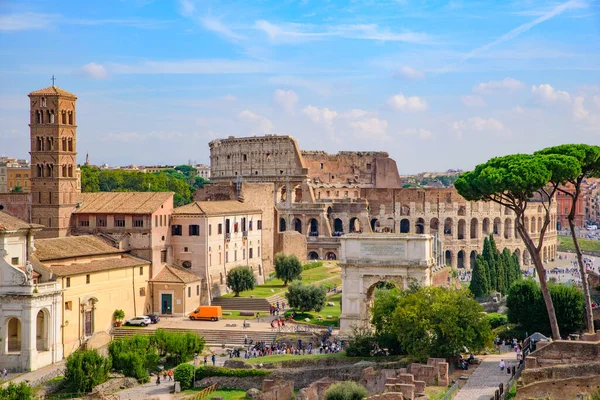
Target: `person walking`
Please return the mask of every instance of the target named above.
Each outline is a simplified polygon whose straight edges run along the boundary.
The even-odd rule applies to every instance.
[[[207,362],[207,356],[205,356],[204,359],[204,366],[208,366],[207,365],[208,360]]]
[[[156,384],[159,385],[161,383],[160,378],[160,372],[158,373],[157,374]]]
[[[169,381],[173,381],[173,371],[174,370],[170,369],[168,371],[168,377]]]
[[[212,354],[212,358],[211,356],[213,366],[217,365],[216,364],[216,355],[214,354]]]
[[[502,358],[499,364],[500,371],[504,371],[505,367],[505,363],[503,359]]]

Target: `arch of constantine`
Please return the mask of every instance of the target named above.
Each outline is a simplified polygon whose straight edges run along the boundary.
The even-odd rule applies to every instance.
[[[375,288],[379,282],[392,282],[402,289],[407,289],[410,282],[417,282],[423,286],[431,286],[433,278],[433,272],[439,268],[435,255],[434,248],[436,244],[432,235],[422,234],[423,235],[383,233],[379,234],[349,234],[341,237],[341,256],[340,263],[342,278],[342,312],[340,318],[340,334],[348,334],[354,326],[365,326],[369,324],[371,307]]]

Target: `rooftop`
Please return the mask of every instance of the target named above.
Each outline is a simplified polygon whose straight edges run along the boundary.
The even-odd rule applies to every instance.
[[[81,214],[151,214],[159,209],[161,205],[174,196],[174,192],[101,192],[97,193],[84,193],[78,194],[78,198],[79,205],[75,212]]]
[[[206,216],[215,215],[245,214],[256,213],[262,213],[262,211],[242,202],[231,200],[227,200],[223,201],[198,201],[173,209],[173,215],[202,215]]]
[[[201,280],[201,278],[194,274],[179,267],[171,265],[165,265],[163,269],[159,272],[157,276],[150,280],[156,282],[165,282],[182,283],[186,283],[193,282]]]
[[[82,263],[58,264],[44,264],[45,268],[51,271],[58,276],[64,276],[84,274],[102,271],[124,268],[128,268],[140,266],[145,266],[150,264],[150,262],[133,256],[123,254]]]
[[[53,85],[49,87],[35,91],[30,93],[29,96],[36,95],[58,95],[72,97],[76,99],[78,97],[72,93],[68,92]]]
[[[0,231],[17,230],[21,229],[36,228],[42,228],[41,225],[34,224],[30,224],[18,218],[12,216],[4,212],[0,211]]]
[[[88,235],[86,236],[72,236],[60,238],[42,239],[37,239],[35,242],[36,251],[35,252],[35,257],[42,262],[46,261],[63,259],[88,256],[123,253],[124,251],[113,247],[103,240],[95,236]]]

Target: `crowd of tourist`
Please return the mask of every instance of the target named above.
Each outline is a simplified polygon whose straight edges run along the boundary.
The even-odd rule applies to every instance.
[[[330,340],[330,335],[325,334],[320,341],[318,345],[315,345],[311,342],[306,346],[300,338],[295,346],[285,343],[276,343],[268,344],[263,341],[255,342],[246,335],[244,341],[246,347],[234,349],[229,353],[229,358],[239,358],[243,356],[244,359],[256,358],[265,356],[286,354],[291,355],[329,354],[341,352],[343,348],[342,342],[337,340]]]

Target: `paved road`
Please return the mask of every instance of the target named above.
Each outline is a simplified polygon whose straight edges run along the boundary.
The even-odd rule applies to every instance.
[[[516,354],[512,352],[498,355],[490,355],[485,357],[482,362],[471,375],[466,383],[455,396],[453,400],[489,400],[494,394],[500,383],[506,384],[511,376],[505,371],[500,371],[499,366],[500,359],[510,362],[511,366],[516,364]]]
[[[119,395],[121,400],[144,400],[157,399],[162,400],[171,399],[174,397],[169,393],[173,388],[173,382],[161,382],[158,386],[155,381],[155,377],[150,377],[153,379],[149,383],[129,389],[115,393]]]

